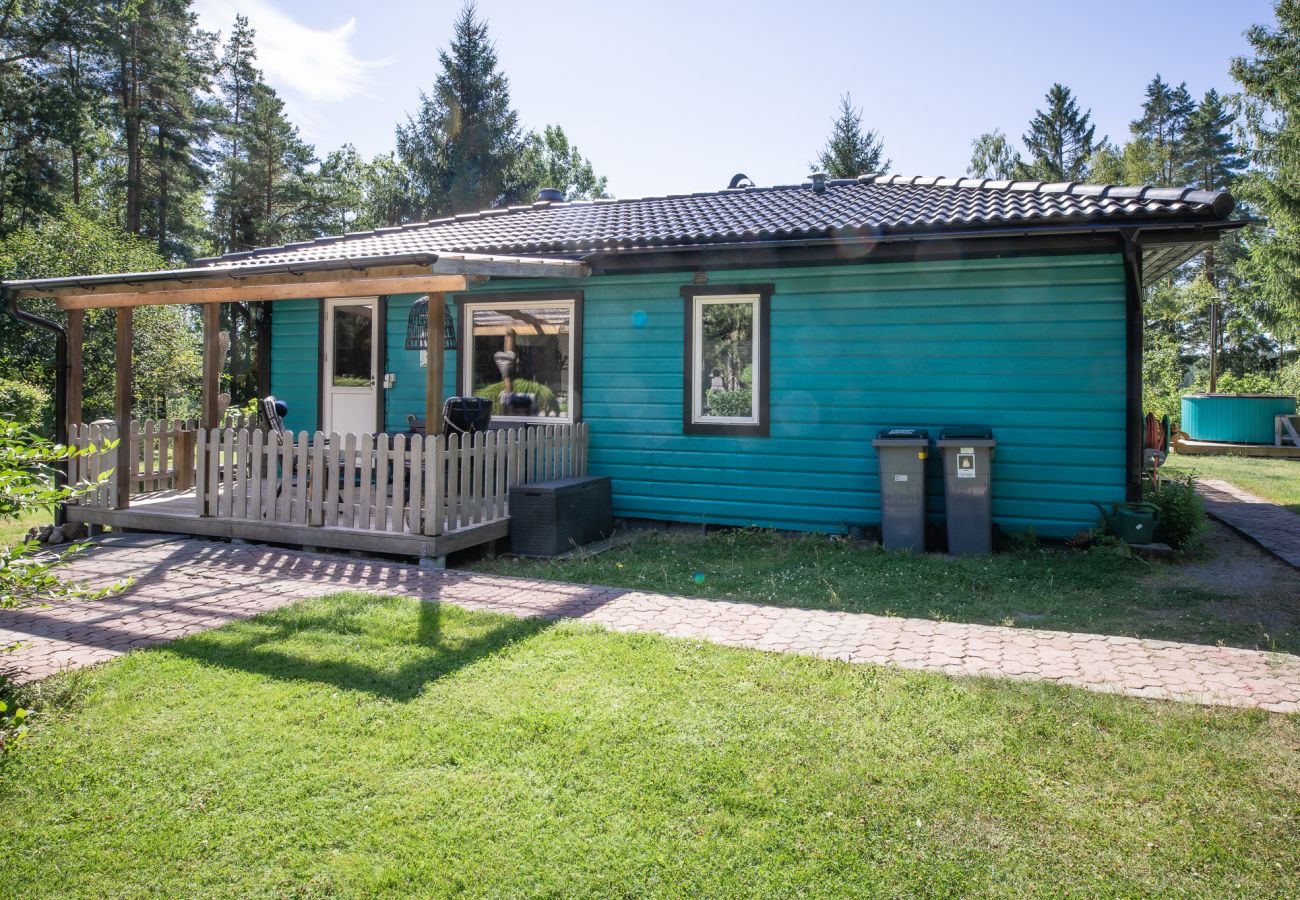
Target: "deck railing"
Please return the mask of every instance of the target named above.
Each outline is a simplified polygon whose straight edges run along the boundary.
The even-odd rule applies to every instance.
[[[587,473],[587,425],[540,425],[429,439],[417,434],[276,433],[254,428],[198,429],[186,424],[131,423],[137,470],[131,482],[133,492],[195,488],[195,514],[301,526],[319,526],[435,536],[508,516],[508,491],[516,485]],[[86,456],[78,461],[78,477],[90,481],[115,464],[114,452]],[[75,427],[69,441],[80,447],[116,436],[116,426]],[[111,478],[104,487],[80,499],[84,505],[115,506]]]
[[[195,460],[195,442],[198,429],[196,420],[188,419],[132,421],[129,425],[130,457],[134,465],[129,488],[132,494],[168,490],[184,490],[194,486]],[[75,458],[68,476],[73,483],[95,482],[101,474],[115,468],[116,450]],[[69,446],[81,448],[91,445],[102,448],[105,443],[118,439],[119,430],[116,423],[72,425],[69,430]],[[110,478],[93,492],[80,499],[84,505],[115,506],[116,484]]]

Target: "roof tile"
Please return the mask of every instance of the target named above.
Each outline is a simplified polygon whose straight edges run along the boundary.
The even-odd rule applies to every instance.
[[[807,185],[758,187],[635,199],[538,203],[457,215],[437,220],[262,249],[201,261],[205,264],[241,265],[369,258],[418,253],[546,254],[579,255],[609,250],[672,246],[687,247],[825,236],[847,237],[944,229],[996,227],[1003,223],[1052,225],[1064,220],[1088,221],[1225,220],[1234,204],[1225,192],[965,178],[956,179],[869,175],[828,181],[825,191],[815,192]]]

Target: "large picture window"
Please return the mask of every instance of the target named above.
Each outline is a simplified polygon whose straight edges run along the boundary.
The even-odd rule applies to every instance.
[[[487,299],[462,298],[461,392],[492,400],[494,419],[506,421],[539,421],[571,422],[578,421],[581,297],[573,294],[523,294]]]
[[[692,286],[681,289],[685,300],[686,370],[683,419],[685,433],[766,435],[768,431],[768,365],[770,286]]]

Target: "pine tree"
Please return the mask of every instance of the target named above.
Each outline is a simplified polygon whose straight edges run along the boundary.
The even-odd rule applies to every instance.
[[[1184,134],[1189,117],[1196,108],[1184,82],[1175,87],[1166,83],[1158,73],[1147,86],[1141,116],[1130,123],[1130,130],[1135,140],[1144,142],[1149,147],[1153,166],[1153,177],[1149,180],[1161,186],[1172,186],[1180,177],[1185,165],[1183,155],[1185,147]]]
[[[123,224],[128,232],[152,238],[163,253],[178,257],[186,254],[174,238],[184,236],[187,200],[202,187],[210,118],[204,98],[210,76],[212,36],[198,31],[187,0],[120,0],[106,5],[103,43],[111,78],[113,125],[119,137],[123,195]]]
[[[1013,178],[1017,168],[1021,162],[1019,154],[1008,142],[1004,133],[998,128],[992,132],[984,133],[972,142],[972,154],[968,171],[970,177],[1004,180]]]
[[[821,171],[833,178],[853,178],[865,174],[887,174],[891,165],[891,160],[883,158],[883,141],[875,130],[862,131],[862,111],[853,106],[850,95],[846,93],[841,97],[839,112],[833,123],[832,133],[816,161],[811,164],[813,168]]]
[[[247,150],[244,139],[255,85],[262,79],[256,65],[255,33],[244,16],[238,16],[223,47],[217,70],[216,84],[222,109],[216,128],[220,143],[214,175],[217,186],[213,198],[213,237],[220,253],[246,247],[244,239],[252,229],[251,224],[240,219],[247,213],[247,206],[242,201],[245,191],[242,182],[247,170],[246,162]]]
[[[318,217],[310,167],[317,162],[314,149],[300,138],[298,130],[286,117],[283,102],[272,88],[260,80],[253,86],[245,134],[246,160],[240,200],[244,208],[240,219],[248,230],[239,235],[240,249],[285,243],[313,236]]]
[[[1267,217],[1269,230],[1252,236],[1244,272],[1279,315],[1291,317],[1290,328],[1294,330],[1296,317],[1300,317],[1300,0],[1278,0],[1275,10],[1277,26],[1255,25],[1245,33],[1254,51],[1254,58],[1238,57],[1231,62],[1231,75],[1242,85],[1245,128],[1251,142],[1250,155],[1255,168],[1238,183],[1241,195]]]
[[[1030,154],[1029,162],[1019,164],[1016,177],[1049,181],[1081,181],[1087,177],[1087,163],[1094,150],[1095,126],[1090,123],[1091,110],[1081,113],[1070,89],[1058,83],[1046,93],[1047,109],[1038,111],[1022,139]]]
[[[1245,168],[1246,161],[1235,144],[1232,131],[1235,119],[1215,90],[1210,89],[1188,118],[1183,134],[1183,145],[1181,149],[1182,169],[1179,182],[1206,190],[1228,189]]]
[[[511,103],[507,78],[497,68],[497,57],[485,22],[478,20],[476,7],[470,2],[461,9],[449,48],[438,53],[441,68],[430,95],[421,91],[419,112],[396,130],[397,158],[407,174],[410,191],[403,208],[403,220],[421,219],[510,204],[527,199],[521,164],[526,141]]]

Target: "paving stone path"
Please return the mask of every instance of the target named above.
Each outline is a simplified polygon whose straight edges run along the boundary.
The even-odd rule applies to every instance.
[[[480,610],[553,619],[582,619],[619,631],[645,631],[727,645],[948,673],[1052,681],[1100,691],[1217,705],[1254,706],[1277,712],[1300,711],[1300,657],[1248,650],[1119,637],[975,625],[703,600],[618,589],[420,569],[413,565],[207,541],[131,535],[105,540],[72,565],[72,575],[98,587],[131,576],[135,583],[123,593],[104,600],[0,612],[0,644],[26,642],[7,662],[18,664],[32,680],[66,668],[87,665],[286,605],[299,599],[347,589],[395,593]]]
[[[1220,480],[1205,479],[1197,481],[1197,488],[1210,515],[1252,540],[1271,553],[1296,568],[1300,568],[1300,516],[1265,499]],[[1300,583],[1296,590],[1300,596]]]

